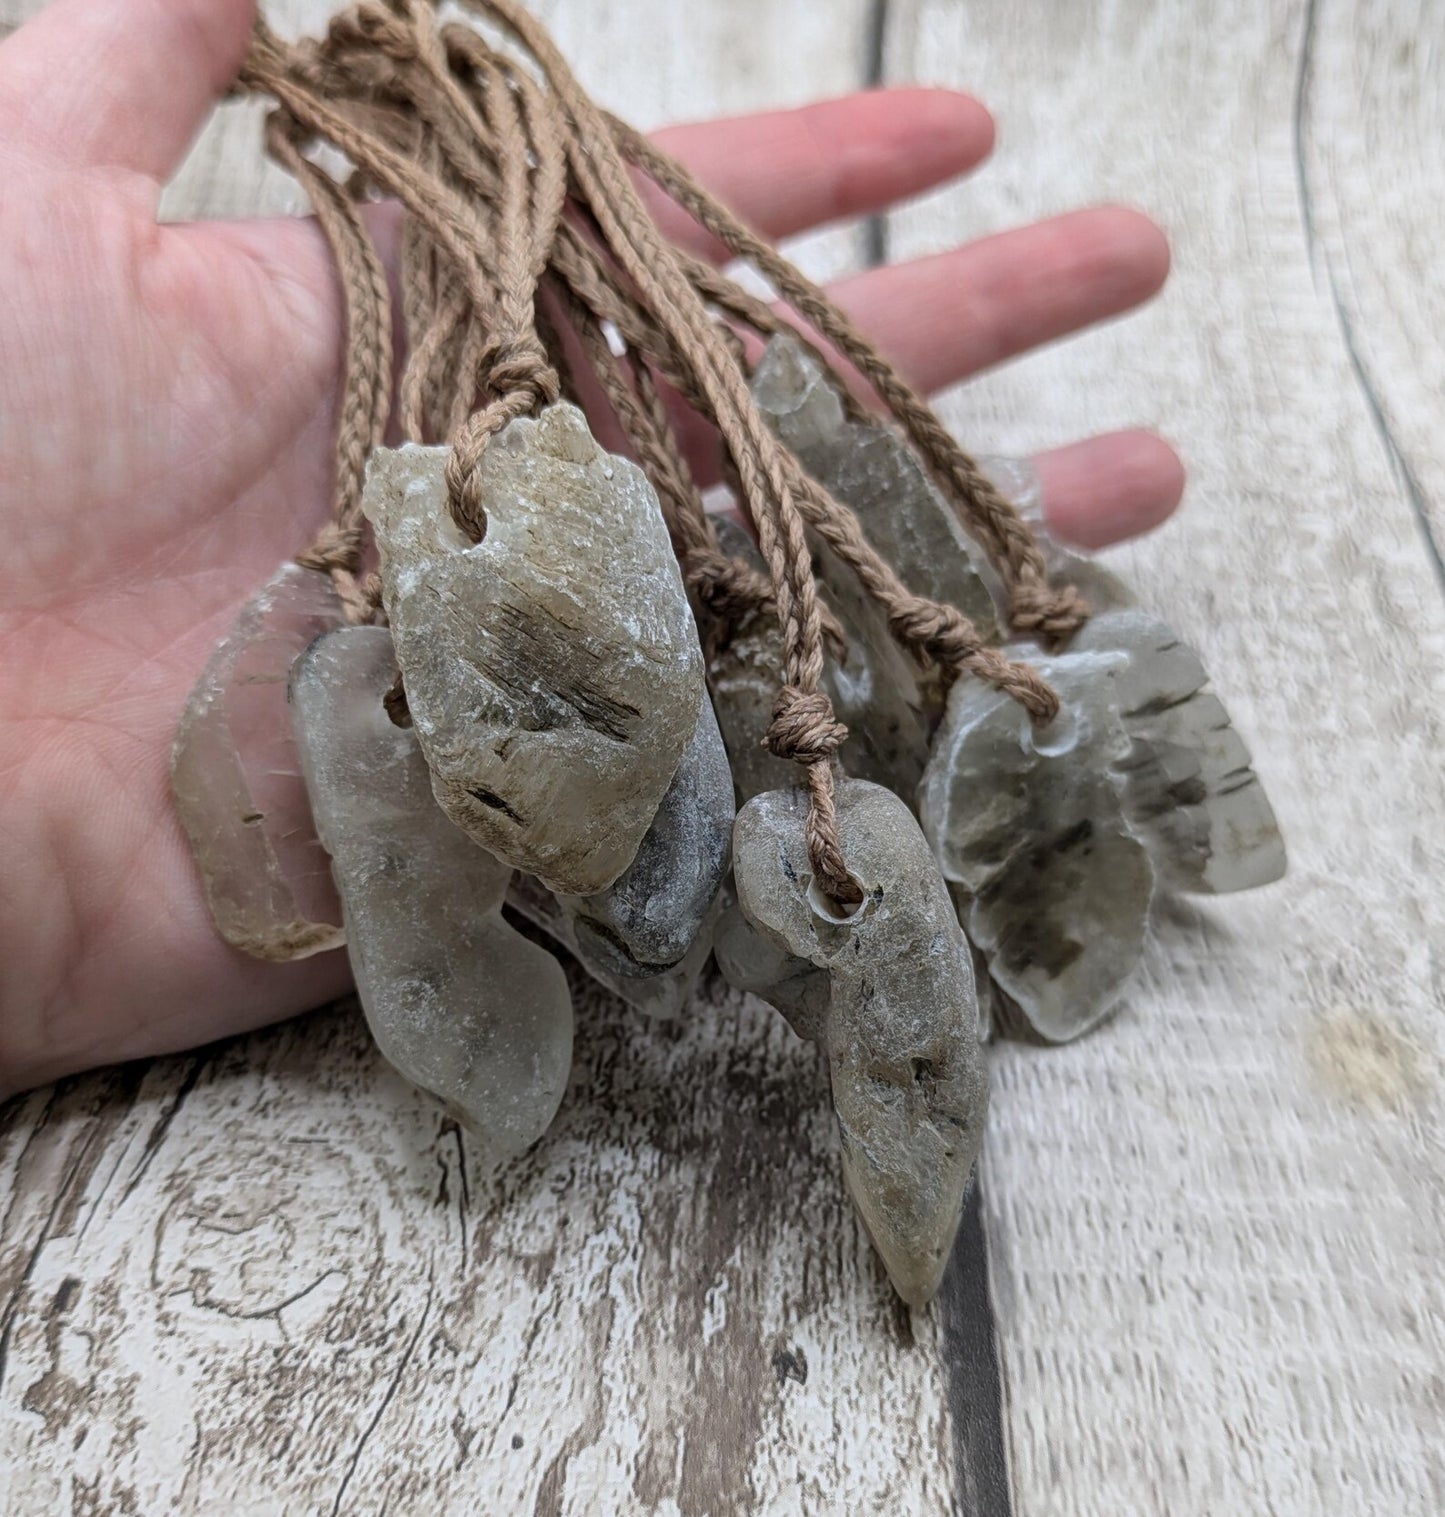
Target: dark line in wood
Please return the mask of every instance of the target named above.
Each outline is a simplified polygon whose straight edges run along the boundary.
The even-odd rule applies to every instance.
[[[965,1206],[963,1219],[938,1296],[954,1459],[954,1512],[960,1517],[1012,1517],[1012,1503],[1004,1434],[1003,1396],[989,1278],[987,1244],[981,1206],[981,1185],[976,1179]]]
[[[890,0],[870,0],[865,27],[863,81],[865,88],[880,88],[885,81],[887,39],[890,17]],[[888,218],[881,214],[868,217],[863,227],[863,255],[866,267],[880,267],[889,260]]]
[[[415,1351],[429,1316],[435,1288],[434,1274],[429,1273],[427,1296],[417,1327],[403,1353],[379,1406],[359,1439],[336,1494],[332,1510],[332,1517],[340,1513],[344,1496],[357,1467],[363,1451],[396,1393],[403,1375]]]
[[[146,1139],[142,1154],[123,1191],[120,1204],[124,1204],[131,1196],[146,1173],[184,1103],[197,1086],[206,1061],[204,1057],[197,1056],[183,1078],[174,1098]]]
[[[6,1305],[0,1328],[0,1390],[3,1386],[8,1367],[8,1358],[15,1325],[26,1290],[34,1274],[41,1254],[49,1241],[58,1215],[101,1129],[100,1122],[93,1122],[74,1160],[58,1186],[45,1220],[19,1280]],[[49,1103],[45,1112],[51,1111]]]
[[[1304,16],[1299,65],[1296,74],[1293,113],[1293,146],[1296,179],[1302,225],[1311,269],[1318,286],[1322,272],[1346,352],[1373,426],[1384,447],[1392,471],[1405,495],[1439,586],[1445,593],[1445,552],[1435,536],[1422,481],[1410,463],[1391,426],[1380,393],[1364,361],[1354,324],[1341,296],[1332,261],[1319,239],[1314,212],[1314,196],[1306,149],[1315,78],[1316,39],[1318,34],[1319,0],[1308,0]]]

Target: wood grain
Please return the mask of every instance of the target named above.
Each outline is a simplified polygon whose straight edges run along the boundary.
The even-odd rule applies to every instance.
[[[1415,126],[1438,108],[1439,7],[1222,3],[971,6],[924,0],[893,6],[888,71],[980,87],[1002,118],[998,162],[974,183],[894,220],[890,239],[901,256],[1093,199],[1141,203],[1170,229],[1177,265],[1170,291],[1145,317],[1043,353],[967,389],[947,410],[967,441],[1014,451],[1141,419],[1180,441],[1193,471],[1189,509],[1157,538],[1120,558],[1146,598],[1199,645],[1258,758],[1292,845],[1289,882],[1245,899],[1176,905],[1160,918],[1146,970],[1123,1016],[1068,1050],[1000,1049],[985,1173],[1016,1500],[1019,1513],[1435,1513],[1445,1499],[1439,1371],[1445,1298],[1436,1261],[1442,1233],[1440,1043],[1445,807],[1439,756],[1445,601],[1423,543],[1401,454],[1428,498],[1442,464],[1433,334],[1399,321],[1375,339],[1376,315],[1429,303],[1406,246],[1439,206],[1413,203],[1424,170]],[[1309,232],[1300,152],[1357,167]],[[1391,447],[1341,331],[1341,300],[1367,329],[1357,351],[1379,355],[1377,401],[1400,441]],[[1337,300],[1327,263],[1353,245],[1362,272]]]

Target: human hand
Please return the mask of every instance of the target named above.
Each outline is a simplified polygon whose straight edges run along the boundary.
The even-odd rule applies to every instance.
[[[297,1013],[345,990],[349,974],[340,952],[280,967],[251,960],[223,944],[212,926],[168,790],[167,757],[176,722],[194,679],[245,597],[310,539],[327,514],[343,333],[339,293],[324,240],[306,219],[157,226],[158,190],[246,52],[253,0],[57,0],[0,46],[0,263],[9,277],[0,315],[0,518],[8,528],[0,591],[0,1095],[94,1064],[187,1047]],[[1161,233],[1136,212],[1105,208],[1075,213],[893,269],[868,271],[837,286],[837,299],[919,387],[932,390],[1141,302],[1160,287],[1169,261]],[[941,90],[895,90],[782,113],[673,129],[659,138],[747,220],[774,238],[875,211],[973,168],[991,148],[992,123],[976,102]],[[1094,547],[1150,528],[1177,504],[1183,475],[1168,446],[1141,432],[1080,442],[1037,459],[1046,515],[1057,535]],[[668,232],[704,248],[691,224],[660,209]]]

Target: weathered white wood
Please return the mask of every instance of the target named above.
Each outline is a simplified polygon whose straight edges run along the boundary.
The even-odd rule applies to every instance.
[[[1439,268],[1441,11],[1408,3],[1123,3],[984,5],[894,0],[888,72],[963,83],[984,93],[1001,117],[998,161],[973,183],[893,222],[893,250],[902,256],[1088,201],[1127,200],[1149,208],[1172,232],[1176,270],[1170,293],[1144,318],[1043,354],[972,387],[946,409],[967,441],[1009,451],[1142,419],[1178,439],[1193,469],[1189,509],[1155,540],[1122,557],[1143,594],[1203,650],[1278,804],[1293,857],[1290,880],[1255,896],[1175,907],[1160,922],[1145,978],[1116,1022],[1068,1049],[999,1049],[984,1181],[1018,1513],[1437,1513],[1445,1502],[1439,1369],[1445,1344],[1440,1034],[1445,810],[1440,761],[1445,605],[1408,500],[1343,340],[1330,270],[1394,433],[1425,496],[1440,504]],[[1302,215],[1300,135],[1316,209],[1313,247]],[[1314,71],[1299,129],[1295,110],[1312,26]]]

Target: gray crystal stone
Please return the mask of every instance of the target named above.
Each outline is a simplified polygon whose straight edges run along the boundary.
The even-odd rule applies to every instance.
[[[841,838],[850,869],[865,891],[864,903],[844,921],[821,899],[810,878],[804,833],[808,798],[795,790],[756,796],[739,814],[733,844],[738,911],[766,950],[753,959],[749,987],[769,998],[827,1051],[847,1181],[855,1203],[901,1297],[918,1307],[936,1292],[958,1225],[966,1189],[983,1138],[987,1085],[976,1030],[977,1013],[969,950],[925,839],[905,804],[881,786],[845,780],[837,792]],[[736,966],[750,951],[733,923],[727,951]]]
[[[479,468],[489,522],[482,542],[470,543],[451,520],[443,472],[447,450],[410,446],[373,455],[364,501],[381,549],[384,597],[415,730],[433,774],[437,799],[453,821],[500,858],[543,879],[554,890],[587,895],[610,885],[631,864],[695,729],[703,690],[703,668],[693,620],[654,491],[637,466],[598,448],[579,409],[562,403],[510,424],[488,445]]]
[[[575,917],[565,909],[559,899],[534,877],[517,873],[507,891],[506,904],[511,910],[543,931],[565,948],[591,977],[629,1005],[658,1020],[674,1019],[687,1007],[712,950],[714,928],[721,905],[720,899],[714,901],[704,916],[693,939],[682,958],[672,965],[656,967],[633,965],[630,973],[621,973],[614,966],[620,961],[612,955],[604,962],[591,953],[591,944],[580,937]]]
[[[1040,1037],[1057,1043],[1079,1036],[1112,1011],[1141,956],[1153,886],[1153,871],[1146,851],[1125,820],[1120,769],[1131,748],[1118,714],[1115,676],[1128,665],[1121,652],[1073,652],[1033,662],[1061,697],[1061,713],[1049,726],[1036,731],[1022,707],[1002,693],[970,679],[956,682],[919,794],[920,818],[945,876],[969,893],[964,924],[1001,990],[1018,1005]]]
[[[316,839],[286,708],[287,675],[294,659],[317,636],[343,624],[343,610],[328,577],[290,563],[283,565],[241,611],[230,631],[216,648],[188,699],[171,753],[171,780],[177,810],[199,867],[206,899],[219,931],[229,943],[255,957],[275,961],[300,959],[344,944],[341,916],[325,853]]]
[[[589,896],[560,896],[561,908],[571,916],[578,941],[589,958],[623,977],[635,977],[674,967],[690,952],[727,871],[735,809],[732,773],[711,702],[704,696],[693,736],[632,863],[610,887]]]
[[[1233,728],[1223,704],[1205,687],[1208,676],[1198,655],[1165,623],[1143,611],[1129,610],[1094,616],[1070,644],[1073,651],[1118,650],[1128,654],[1128,665],[1115,675],[1119,706],[1133,748],[1122,764],[1128,815],[1170,884],[1188,891],[1223,893],[1253,888],[1282,878],[1287,868],[1285,845],[1269,801],[1251,765],[1249,750]]]
[[[373,1035],[384,1056],[409,1080],[440,1097],[476,1131],[497,1157],[523,1151],[545,1131],[560,1103],[570,1071],[573,1015],[565,974],[554,958],[504,921],[500,909],[512,871],[455,827],[434,801],[429,771],[412,730],[393,725],[382,704],[396,672],[391,636],[380,627],[336,631],[315,642],[297,662],[291,680],[292,716],[318,831],[331,856],[344,911],[357,992]]]
[[[853,511],[870,543],[916,593],[954,606],[974,622],[984,640],[993,640],[998,633],[986,554],[966,531],[954,510],[929,477],[921,460],[899,434],[885,424],[851,420],[836,389],[817,360],[795,339],[782,334],[771,338],[754,372],[751,388],[761,413],[810,474]]]

